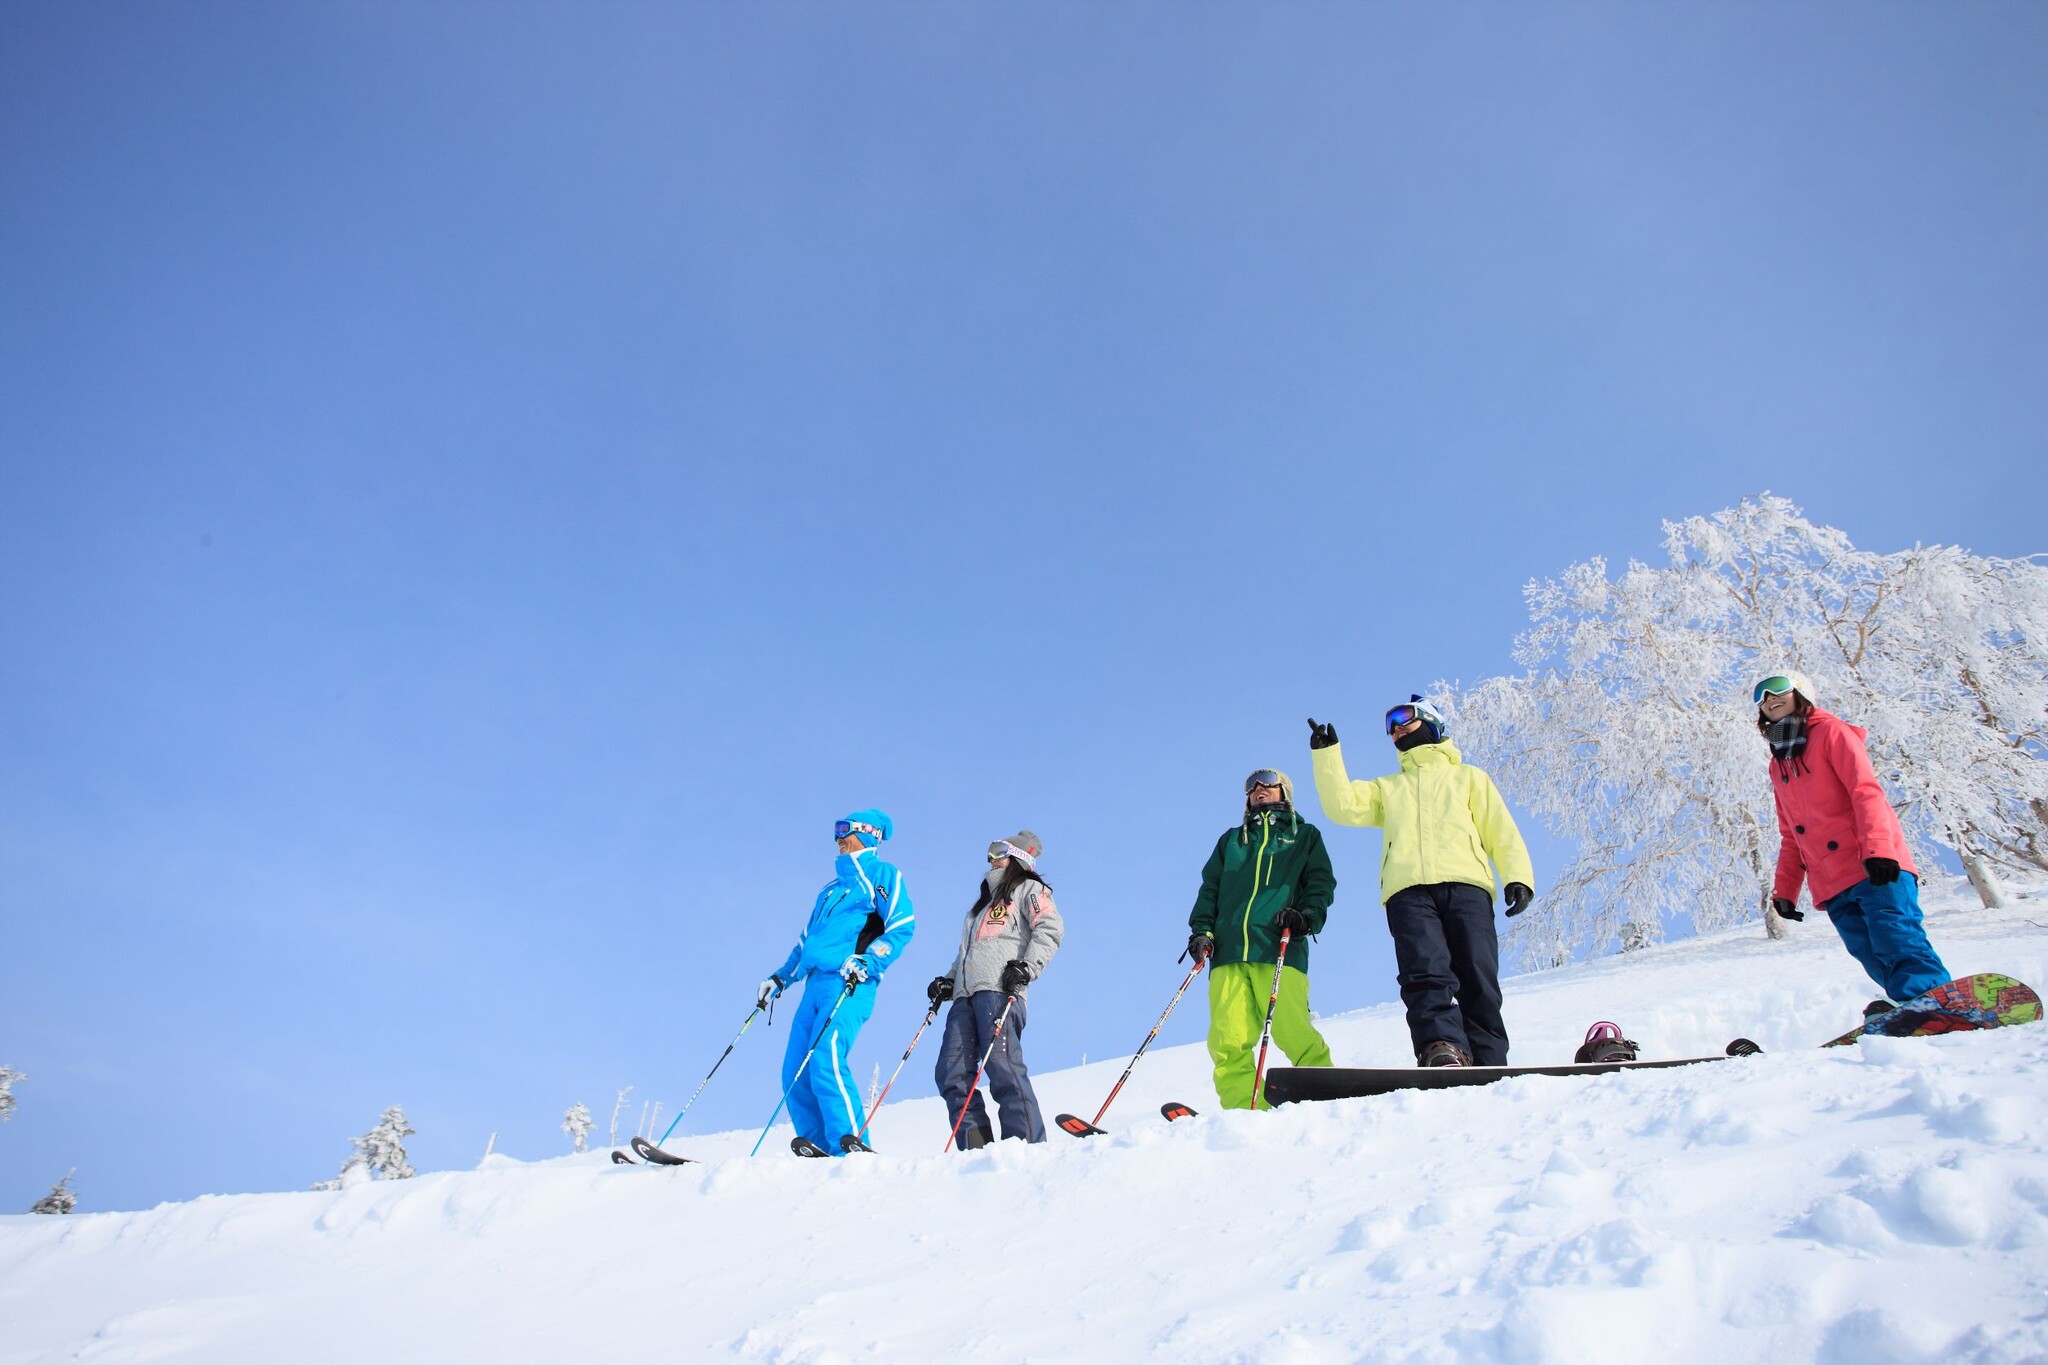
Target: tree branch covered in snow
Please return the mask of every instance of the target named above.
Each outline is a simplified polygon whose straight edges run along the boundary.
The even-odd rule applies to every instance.
[[[69,1186],[76,1171],[73,1167],[50,1191],[31,1206],[29,1213],[49,1215],[68,1215],[75,1210],[77,1202],[76,1193]]]
[[[1999,899],[1993,864],[2048,866],[2048,567],[2027,559],[1990,559],[1942,545],[1883,554],[1857,549],[1841,531],[1809,522],[1792,502],[1766,494],[1714,515],[1665,524],[1666,568],[1631,562],[1617,578],[1598,557],[1525,589],[1532,625],[1516,642],[1521,674],[1439,691],[1455,714],[1462,747],[1493,774],[1511,801],[1575,844],[1578,852],[1510,932],[1510,946],[1532,968],[1655,941],[1669,922],[1709,931],[1765,913],[1779,835],[1749,688],[1758,676],[1790,667],[1814,678],[1821,706],[1868,730],[1871,756],[1926,873],[1937,845],[1958,854],[1987,905]]]
[[[574,1152],[581,1153],[587,1150],[587,1136],[594,1126],[594,1121],[585,1104],[579,1101],[566,1111],[560,1127],[572,1137]]]
[[[12,1092],[13,1084],[27,1079],[26,1075],[8,1066],[0,1066],[0,1123],[10,1119],[18,1104]]]

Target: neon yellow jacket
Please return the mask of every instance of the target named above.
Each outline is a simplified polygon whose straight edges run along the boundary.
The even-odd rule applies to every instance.
[[[1453,743],[1446,742],[1420,745],[1399,754],[1400,772],[1370,780],[1350,781],[1339,744],[1312,751],[1315,785],[1325,816],[1339,824],[1382,827],[1385,832],[1380,878],[1381,901],[1411,886],[1461,881],[1494,892],[1496,867],[1500,883],[1519,882],[1536,889],[1527,848],[1496,786],[1483,770],[1465,764]]]

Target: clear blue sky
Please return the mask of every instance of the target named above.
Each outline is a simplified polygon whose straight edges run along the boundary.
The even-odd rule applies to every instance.
[[[86,1209],[324,1179],[386,1104],[406,1106],[423,1167],[560,1152],[567,1105],[688,1096],[788,947],[830,865],[830,821],[869,803],[891,810],[921,929],[855,1054],[861,1073],[901,1052],[997,834],[1037,829],[1071,937],[1034,997],[1027,1051],[1041,1070],[1133,1048],[1169,995],[1200,863],[1261,763],[1308,775],[1303,716],[1327,717],[1368,757],[1382,708],[1419,687],[1508,669],[1523,583],[1590,554],[1655,556],[1660,523],[1772,489],[1875,549],[1942,540],[2001,555],[2037,551],[2048,385],[2048,11],[2037,5],[527,5],[14,4],[0,10],[0,1060],[30,1074],[0,1141],[0,1208],[20,1209],[73,1165]],[[1314,1000],[1326,1012],[1394,996],[1371,833],[1333,829],[1339,900],[1315,959]],[[685,1130],[759,1124],[774,1103],[783,1027],[750,1033]],[[1192,1001],[1167,1039],[1198,1038],[1207,1009]],[[930,1093],[928,1046],[905,1073],[907,1093]]]

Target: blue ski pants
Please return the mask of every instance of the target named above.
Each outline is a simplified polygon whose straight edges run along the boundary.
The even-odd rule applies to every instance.
[[[1902,871],[1895,882],[1879,886],[1865,879],[1822,904],[1849,951],[1892,1001],[1902,1003],[1951,979],[1924,932],[1915,874]]]
[[[990,1053],[990,1043],[1006,997],[999,991],[982,991],[954,1001],[948,1012],[934,1079],[946,1103],[949,1128],[967,1106],[957,1142],[965,1150],[994,1139],[994,1129],[979,1089],[969,1091],[984,1052],[989,1053],[985,1079],[996,1100],[1003,1138],[1020,1138],[1033,1143],[1046,1141],[1046,1132],[1020,1044],[1028,1010],[1024,998],[1017,999],[1003,1025],[1001,1038]]]
[[[1385,902],[1411,1042],[1418,1057],[1430,1042],[1446,1040],[1465,1050],[1477,1065],[1507,1065],[1509,1042],[1502,1014],[1503,996],[1498,977],[1498,951],[1492,893],[1467,884],[1454,882],[1413,886],[1397,892]]]
[[[819,1031],[846,987],[837,972],[814,972],[805,977],[804,994],[792,1021],[782,1069],[782,1084],[788,1092],[787,1108],[797,1133],[835,1157],[841,1156],[840,1137],[857,1132],[865,1121],[857,1081],[847,1060],[854,1040],[874,1008],[877,983],[871,980],[858,986],[839,1008],[821,1038]],[[796,1075],[807,1053],[813,1053],[800,1078]]]

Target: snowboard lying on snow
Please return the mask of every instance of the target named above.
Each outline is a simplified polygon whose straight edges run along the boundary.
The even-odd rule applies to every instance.
[[[1587,1076],[1619,1071],[1687,1066],[1760,1052],[1755,1044],[1739,1038],[1723,1054],[1677,1059],[1575,1063],[1541,1066],[1491,1066],[1372,1068],[1282,1067],[1269,1070],[1265,1084],[1265,1098],[1273,1104],[1371,1096],[1399,1090],[1448,1088],[1486,1084],[1518,1076]]]
[[[1377,1095],[1399,1090],[1445,1088],[1485,1084],[1521,1075],[1578,1076],[1620,1071],[1692,1065],[1761,1052],[1753,1042],[1738,1038],[1720,1055],[1673,1059],[1579,1063],[1544,1066],[1480,1066],[1424,1068],[1274,1068],[1266,1078],[1266,1098],[1273,1104]],[[2039,1021],[2043,1005],[2035,991],[2013,978],[1998,974],[1979,974],[1950,981],[1887,1012],[1871,1016],[1853,1030],[1823,1045],[1830,1047],[1852,1043],[1866,1036],[1914,1037],[1984,1029]]]

